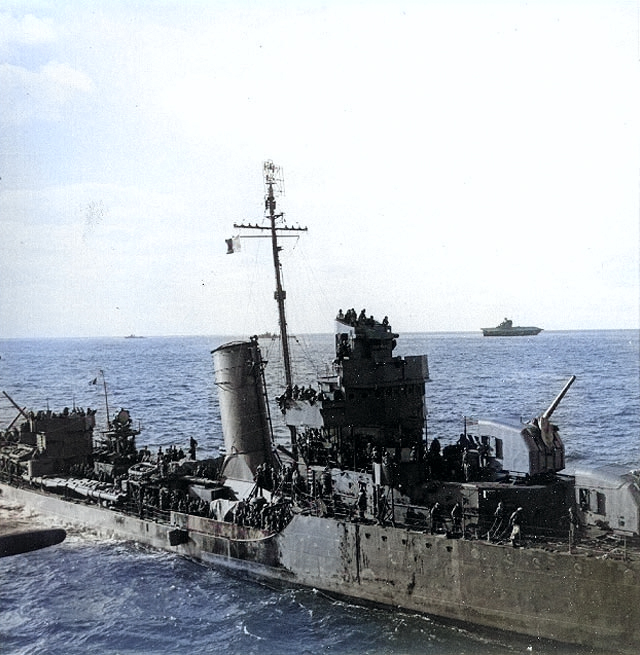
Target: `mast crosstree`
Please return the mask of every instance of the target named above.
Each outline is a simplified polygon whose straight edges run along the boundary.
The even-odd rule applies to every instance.
[[[282,194],[284,185],[281,168],[269,160],[263,163],[263,172],[265,188],[265,216],[270,224],[266,226],[234,223],[234,228],[249,230],[268,231],[270,234],[264,238],[271,238],[272,250],[276,282],[276,289],[274,296],[278,306],[279,324],[286,384],[292,387],[292,375],[285,308],[286,292],[282,285],[282,275],[279,254],[281,248],[278,243],[278,236],[295,236],[290,233],[307,232],[308,227],[292,227],[281,224],[285,215],[281,212],[276,214],[276,194]]]

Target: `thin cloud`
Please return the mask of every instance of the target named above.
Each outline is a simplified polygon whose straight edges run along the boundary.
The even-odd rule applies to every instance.
[[[35,46],[54,42],[57,37],[53,22],[49,19],[42,19],[30,14],[17,18],[8,13],[0,13],[0,52],[5,52],[9,46],[18,45]]]
[[[61,119],[64,111],[80,96],[85,96],[94,92],[95,85],[88,75],[64,63],[52,61],[40,67],[38,71],[31,71],[23,67],[10,64],[0,64],[0,86],[3,90],[3,101],[0,113],[0,122],[7,124],[23,124],[35,119],[51,121]]]

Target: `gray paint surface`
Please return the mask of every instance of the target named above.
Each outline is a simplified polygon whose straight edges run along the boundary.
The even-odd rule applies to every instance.
[[[402,529],[297,515],[280,535],[266,535],[263,531],[172,512],[172,524],[155,523],[81,503],[70,503],[58,498],[1,484],[2,497],[92,528],[104,535],[115,535],[188,556],[213,565],[221,565],[289,584],[308,586],[360,600],[386,604],[433,615],[534,636],[625,653],[636,653],[640,642],[640,562],[597,558],[536,548],[514,549],[477,540],[459,540]],[[188,530],[188,543],[173,547],[169,544],[169,532],[177,527]]]

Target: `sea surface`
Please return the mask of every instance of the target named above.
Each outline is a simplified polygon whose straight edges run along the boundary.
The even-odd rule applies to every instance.
[[[0,654],[201,654],[425,653],[429,654],[570,653],[533,639],[508,637],[501,633],[452,625],[411,613],[341,602],[311,589],[276,589],[123,540],[103,541],[89,531],[69,527],[66,542],[45,550],[0,560]],[[428,354],[431,380],[427,383],[428,437],[438,437],[444,445],[457,439],[466,418],[501,418],[518,421],[541,415],[573,374],[577,379],[552,417],[565,443],[568,473],[579,467],[614,463],[640,469],[640,407],[639,340],[637,331],[546,331],[535,337],[485,339],[480,333],[401,334],[395,354]],[[127,408],[142,431],[137,443],[155,449],[173,444],[187,448],[191,435],[197,439],[199,457],[218,454],[222,446],[219,410],[210,351],[230,339],[219,337],[149,337],[139,338],[0,340],[0,386],[20,408],[61,410],[65,407],[95,408],[101,426],[121,408]],[[332,335],[297,336],[293,341],[297,383],[309,385],[332,357]],[[271,399],[283,392],[283,376],[279,361],[279,339],[262,340]],[[18,413],[7,397],[0,394],[0,427],[7,427]],[[1,503],[0,516],[27,517],[27,511]],[[287,438],[276,407],[271,408],[276,438]],[[55,525],[51,519],[30,518],[34,521]]]

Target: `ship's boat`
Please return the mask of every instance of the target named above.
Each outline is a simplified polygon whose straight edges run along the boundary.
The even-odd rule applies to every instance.
[[[186,453],[172,447],[156,455],[138,446],[130,415],[122,409],[91,447],[95,415],[82,412],[27,412],[14,402],[21,422],[3,433],[0,445],[0,489],[2,496],[45,512],[217,566],[225,566],[278,584],[310,586],[335,596],[396,607],[457,621],[613,652],[636,653],[640,639],[640,473],[609,468],[566,475],[564,445],[552,415],[576,378],[572,376],[546,410],[528,424],[511,424],[489,419],[467,419],[458,440],[445,446],[426,430],[425,387],[430,372],[426,355],[394,355],[398,339],[386,317],[381,322],[356,309],[338,312],[334,322],[335,353],[325,373],[310,383],[296,379],[290,367],[277,238],[280,228],[275,208],[277,169],[270,161],[265,166],[267,227],[236,225],[237,229],[266,230],[272,241],[285,377],[275,408],[289,429],[288,443],[276,443],[259,337],[223,344],[212,352],[225,446],[224,457],[197,461],[194,441]]]
[[[513,326],[513,321],[507,318],[505,318],[497,327],[487,328],[481,328],[484,336],[534,336],[538,334],[543,330],[541,328],[530,326]]]

